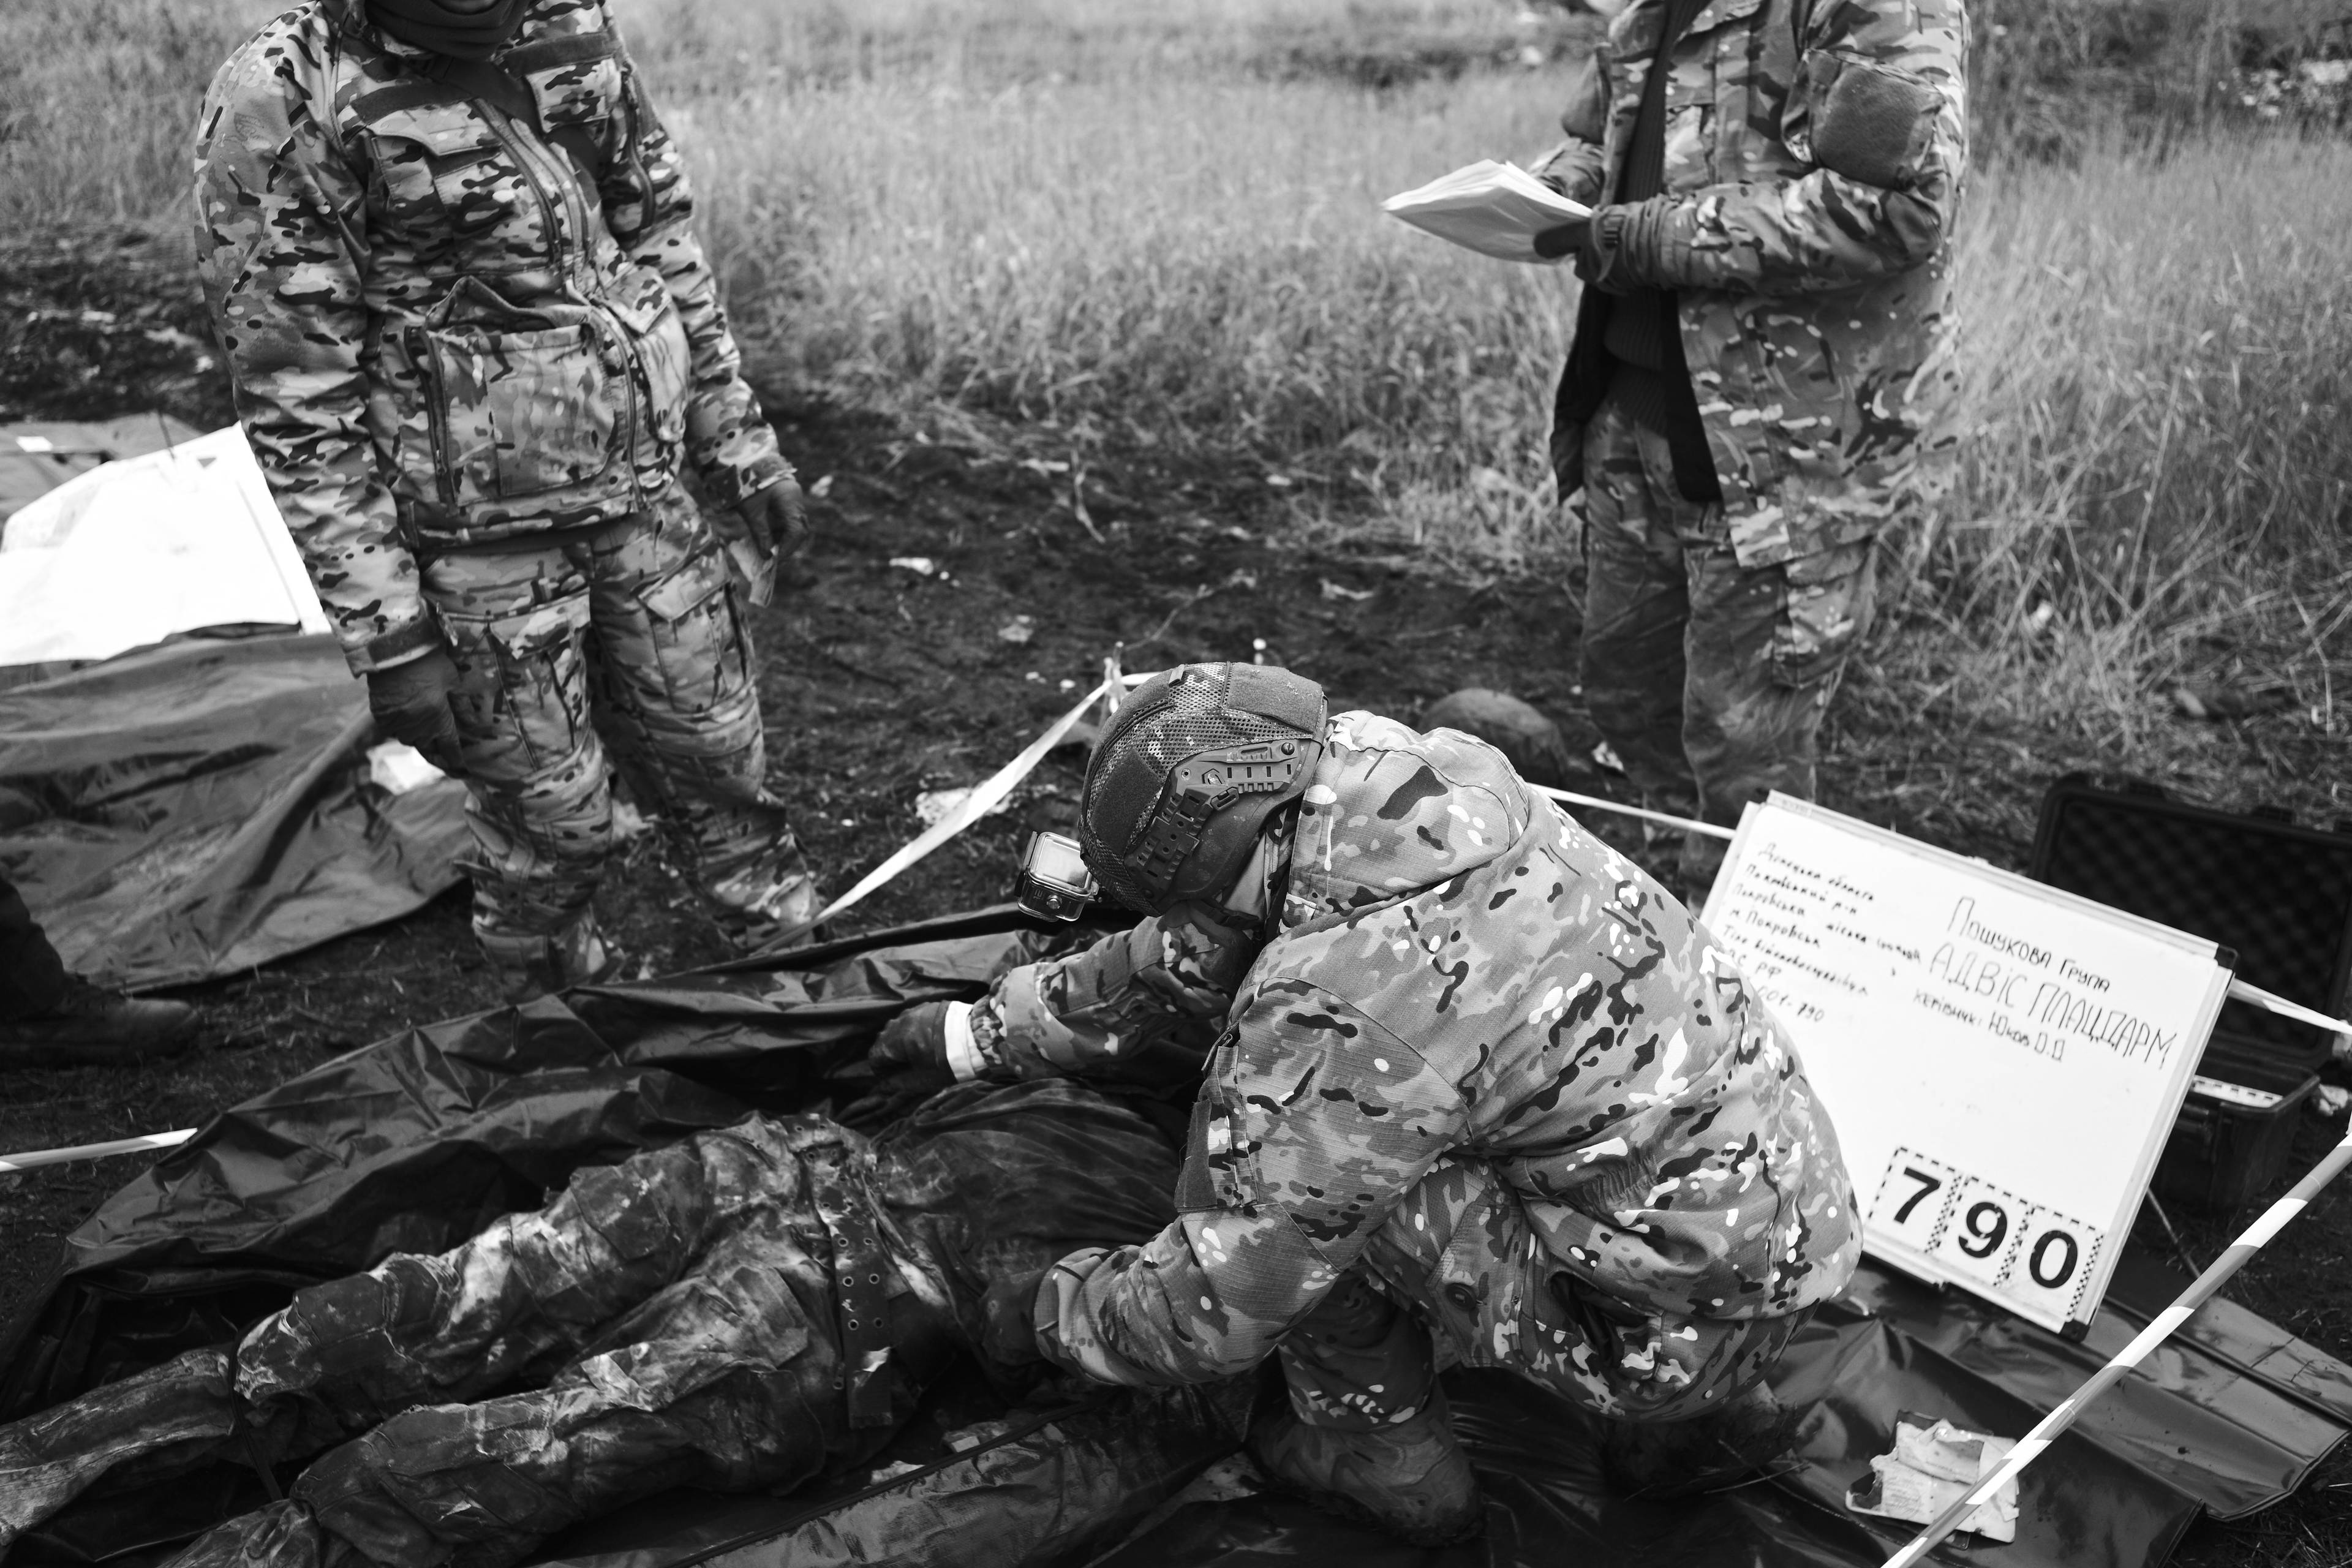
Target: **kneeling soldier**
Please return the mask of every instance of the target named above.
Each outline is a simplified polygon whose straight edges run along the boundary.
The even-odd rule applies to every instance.
[[[1477,1492],[1434,1379],[1433,1339],[1459,1363],[1509,1369],[1611,1418],[1619,1476],[1654,1485],[1684,1456],[1735,1454],[1742,1468],[1770,1454],[1789,1429],[1760,1382],[1810,1309],[1844,1286],[1859,1255],[1850,1183],[1832,1128],[1780,1027],[1720,946],[1659,886],[1525,786],[1498,752],[1454,731],[1421,734],[1364,711],[1328,717],[1321,689],[1279,668],[1190,666],[1142,686],[1107,729],[1080,808],[1084,858],[1107,891],[1151,918],[1078,955],[1012,971],[977,1005],[938,1004],[901,1016],[874,1057],[910,1089],[925,1079],[1134,1073],[1139,1057],[1207,1052],[1173,1222],[1145,1245],[1072,1253],[1042,1283],[1034,1310],[1047,1357],[1108,1384],[1175,1384],[1227,1377],[1280,1351],[1289,1407],[1254,1434],[1256,1455],[1278,1479],[1415,1540],[1450,1540],[1477,1528]]]

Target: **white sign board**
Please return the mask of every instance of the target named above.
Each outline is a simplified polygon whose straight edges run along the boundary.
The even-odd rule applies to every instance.
[[[2095,1312],[2231,979],[2215,944],[1778,794],[1748,811],[1709,898],[1704,921],[1782,1022],[1832,1121],[1865,1216],[1865,1249],[1907,1272],[1969,1289],[2054,1331],[2077,1331]]]

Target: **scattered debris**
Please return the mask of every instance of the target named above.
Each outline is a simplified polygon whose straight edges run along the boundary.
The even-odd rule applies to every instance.
[[[2174,706],[2183,716],[2194,720],[2224,721],[2241,719],[2284,709],[2293,704],[2293,694],[2283,687],[2234,688],[2210,684],[2184,684],[2175,687],[2169,695]]]
[[[890,557],[887,564],[892,567],[905,570],[925,577],[929,577],[940,574],[938,564],[932,558],[926,556]]]
[[[2322,1084],[2317,1088],[2313,1098],[2308,1103],[2313,1112],[2324,1120],[2336,1120],[2345,1116],[2348,1108],[2352,1110],[2352,1089],[2328,1084]]]
[[[1284,489],[1292,487],[1295,481],[1287,476],[1277,473],[1270,473],[1265,476],[1265,482],[1272,488]]]
[[[828,472],[815,480],[806,490],[808,498],[821,500],[829,496],[834,483],[835,476]]]
[[[2005,1459],[2015,1446],[2015,1440],[1967,1432],[1943,1420],[1904,1411],[1898,1415],[1893,1454],[1870,1458],[1871,1475],[1853,1483],[1848,1491],[1847,1505],[1856,1512],[1922,1524],[1930,1523]],[[2014,1542],[2019,1514],[2018,1483],[2013,1477],[1987,1502],[1969,1514],[1960,1528],[1994,1542]]]
[[[445,773],[407,743],[396,741],[385,741],[369,749],[367,755],[370,782],[397,797],[446,777]]]
[[[1365,590],[1352,589],[1328,579],[1321,579],[1320,584],[1320,593],[1323,599],[1361,602],[1374,598],[1378,590]]]
[[[999,1419],[983,1420],[945,1434],[944,1439],[950,1448],[958,1453],[967,1452],[1003,1436],[1012,1430],[1010,1422]]]
[[[1035,633],[1034,616],[1024,614],[1016,616],[998,628],[996,635],[999,640],[1013,645],[1026,645],[1032,641]]]
[[[946,789],[921,792],[916,798],[915,813],[919,823],[926,828],[933,827],[961,807],[972,795],[974,786],[961,786]],[[1009,796],[983,814],[990,816],[1001,816],[1010,809],[1013,799]]]
[[[1625,766],[1621,757],[1609,743],[1604,741],[1595,746],[1591,754],[1593,763],[1604,772],[1622,776],[1626,773]]]

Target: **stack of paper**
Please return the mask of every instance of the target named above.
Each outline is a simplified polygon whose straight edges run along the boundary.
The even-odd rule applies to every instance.
[[[1411,225],[1479,253],[1509,261],[1554,265],[1563,258],[1544,258],[1535,251],[1536,236],[1575,218],[1589,217],[1591,209],[1560,195],[1517,166],[1483,159],[1419,188],[1392,196],[1383,203],[1383,210]]]
[[[1854,1511],[1915,1523],[1928,1524],[2000,1467],[2017,1445],[2014,1440],[1964,1431],[1948,1422],[1906,1411],[1898,1413],[1893,1454],[1870,1458],[1871,1473],[1851,1484],[1846,1502]],[[2020,1512],[2019,1486],[2013,1477],[1989,1500],[1973,1510],[1958,1528],[1996,1542],[2014,1542]]]

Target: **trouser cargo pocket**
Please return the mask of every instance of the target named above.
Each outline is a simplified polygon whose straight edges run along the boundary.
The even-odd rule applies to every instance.
[[[1807,686],[1836,672],[1867,628],[1874,607],[1874,540],[1868,539],[1790,559],[1779,568],[1784,578],[1783,602],[1768,647],[1773,677],[1780,684],[1792,687]]]

